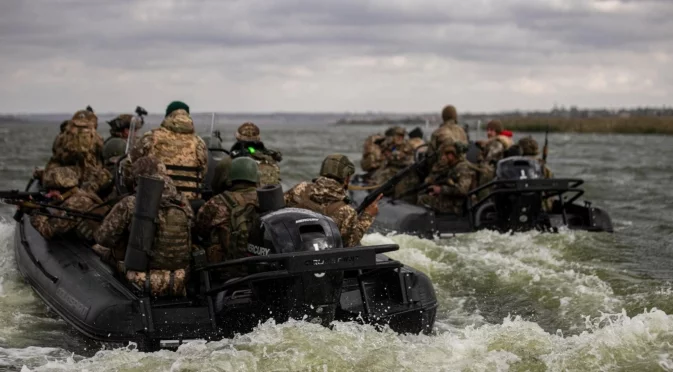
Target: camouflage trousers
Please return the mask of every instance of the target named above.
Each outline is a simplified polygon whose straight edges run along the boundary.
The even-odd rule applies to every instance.
[[[167,270],[149,270],[150,291],[152,296],[157,297],[163,297],[167,296],[176,297],[186,296],[187,271],[183,269],[173,271]],[[148,272],[139,272],[128,270],[126,273],[126,279],[133,285],[141,289],[145,289]]]
[[[424,194],[418,197],[418,205],[426,206],[430,208],[439,213],[452,214],[459,216],[463,216],[465,200],[464,198],[451,198],[443,197],[435,195]]]

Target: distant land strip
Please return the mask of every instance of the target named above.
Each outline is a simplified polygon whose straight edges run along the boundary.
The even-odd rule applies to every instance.
[[[522,117],[504,118],[502,121],[506,129],[514,131],[527,132],[545,132],[548,126],[550,132],[604,133],[633,134],[658,134],[673,135],[673,116],[651,117],[653,116],[633,116],[631,117],[583,118],[527,117]],[[486,125],[482,122],[482,128]]]

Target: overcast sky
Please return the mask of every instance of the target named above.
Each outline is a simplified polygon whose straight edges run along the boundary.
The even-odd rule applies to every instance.
[[[508,109],[549,109],[555,103],[585,107],[610,107],[673,104],[673,0],[216,0],[0,0],[0,112],[72,112],[89,104],[99,111],[112,112],[132,111],[137,104],[159,113],[171,100],[182,99],[196,111],[253,112],[290,111],[331,112],[354,111],[434,112],[451,102],[461,111],[492,111]]]

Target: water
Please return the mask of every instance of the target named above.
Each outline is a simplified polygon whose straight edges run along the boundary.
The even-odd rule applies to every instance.
[[[410,236],[366,235],[364,244],[399,243],[401,250],[390,255],[427,273],[434,282],[440,305],[435,334],[428,336],[401,335],[351,323],[337,323],[333,330],[298,322],[284,324],[262,323],[253,333],[218,342],[186,344],[175,352],[140,353],[130,348],[102,350],[86,342],[50,312],[21,279],[13,261],[13,225],[10,206],[0,207],[0,370],[19,371],[367,371],[528,371],[597,370],[652,371],[673,370],[673,280],[673,213],[670,208],[673,192],[668,186],[673,182],[673,151],[669,137],[643,136],[551,134],[549,164],[556,175],[586,179],[586,198],[611,212],[616,232],[611,234],[562,231],[555,235],[532,232],[507,236],[486,231],[447,240],[429,241]],[[254,116],[232,115],[218,117],[215,129],[221,129],[224,137],[232,138],[237,124],[249,119],[261,125],[266,144],[283,152],[282,173],[284,187],[315,176],[326,153],[343,152],[358,161],[362,138],[381,128],[367,127],[328,127],[323,124],[334,120],[334,115],[290,115]],[[0,189],[21,188],[34,167],[46,164],[61,116],[35,118],[33,124],[4,123],[0,127]],[[200,132],[208,131],[210,114],[196,117]]]

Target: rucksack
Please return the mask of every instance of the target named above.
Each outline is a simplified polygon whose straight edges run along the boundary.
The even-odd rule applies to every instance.
[[[251,203],[244,198],[240,193],[235,193],[227,191],[221,194],[230,212],[229,236],[227,249],[224,256],[225,260],[247,257],[251,253],[258,255],[261,252],[250,252],[248,244],[253,230],[259,218],[258,208],[256,203]],[[225,243],[226,236],[220,236],[220,244]]]

